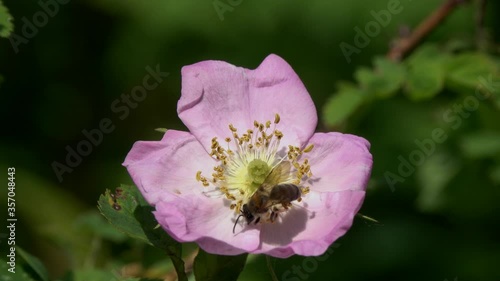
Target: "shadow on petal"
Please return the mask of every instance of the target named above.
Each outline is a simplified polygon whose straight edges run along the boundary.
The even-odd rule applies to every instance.
[[[308,218],[308,213],[306,209],[302,208],[291,208],[278,222],[272,223],[267,223],[262,225],[261,232],[261,243],[280,246],[284,246],[290,244],[296,236],[300,233],[305,230]]]
[[[258,245],[255,241],[249,239],[248,241],[242,241],[239,247],[235,245],[232,245],[223,241],[218,240],[208,237],[204,237],[196,241],[201,248],[207,252],[212,254],[223,255],[239,255],[244,253],[253,251]]]

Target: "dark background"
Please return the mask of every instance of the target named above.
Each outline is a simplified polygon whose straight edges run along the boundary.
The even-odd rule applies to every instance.
[[[1,113],[0,166],[3,172],[9,167],[16,167],[17,244],[43,260],[53,278],[59,278],[69,270],[97,270],[122,272],[126,269],[138,275],[160,276],[169,269],[168,260],[159,252],[112,234],[99,236],[96,202],[100,194],[123,183],[133,183],[121,164],[135,140],[158,140],[162,137],[154,128],[185,129],[176,114],[176,103],[180,95],[180,67],[203,60],[215,59],[254,69],[271,52],[283,57],[296,71],[310,92],[321,116],[324,104],[336,90],[336,84],[341,80],[353,81],[353,73],[359,66],[370,66],[374,55],[384,55],[402,26],[414,27],[443,1],[401,1],[402,12],[392,15],[390,22],[348,63],[339,46],[343,41],[354,46],[355,26],[362,28],[374,18],[369,12],[386,9],[388,0],[362,1],[277,0],[243,1],[219,17],[212,1],[127,0],[73,1],[59,5],[59,11],[25,43],[20,44],[16,53],[8,39],[0,39]],[[374,159],[374,169],[362,213],[379,220],[379,224],[359,219],[326,260],[320,261],[295,257],[285,260],[272,260],[280,281],[295,265],[303,268],[303,263],[317,264],[318,268],[302,276],[291,274],[287,280],[499,280],[500,242],[500,164],[499,149],[470,157],[462,147],[469,135],[485,131],[492,134],[490,143],[499,143],[499,106],[484,103],[454,131],[442,122],[440,112],[463,100],[466,95],[444,93],[430,100],[415,103],[401,95],[372,103],[360,113],[334,129],[363,136],[371,142]],[[442,45],[458,43],[473,46],[476,36],[475,16],[477,11],[475,2],[459,8],[425,40]],[[416,147],[414,140],[429,138],[433,128],[445,128],[450,137],[409,177],[391,189],[383,176],[388,170],[397,174],[399,154],[406,158]],[[113,102],[142,82],[147,66],[154,68],[157,64],[170,75],[122,120],[110,107]],[[53,169],[53,162],[65,164],[68,146],[74,149],[85,137],[81,131],[97,129],[103,118],[110,118],[116,129],[102,137],[102,141],[59,181]],[[33,23],[33,15],[43,8],[35,1],[11,0],[4,2],[15,19],[15,34],[23,36],[23,16]],[[270,278],[262,257],[251,257],[240,280],[266,280]],[[498,2],[489,1],[485,21],[492,42],[499,38]],[[7,247],[3,239],[0,245],[3,254]],[[327,130],[327,126],[320,122],[318,130]]]

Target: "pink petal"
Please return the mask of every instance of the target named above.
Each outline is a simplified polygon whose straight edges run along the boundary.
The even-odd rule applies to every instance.
[[[183,67],[182,72],[182,95],[179,101],[177,110],[180,118],[206,149],[210,150],[211,140],[214,136],[222,139],[231,135],[227,125],[232,124],[242,132],[253,128],[253,121],[265,122],[268,120],[273,121],[276,113],[281,114],[281,123],[278,128],[285,134],[282,144],[293,144],[297,146],[305,144],[313,133],[317,122],[317,114],[313,103],[303,84],[290,66],[282,59],[275,55],[269,55],[256,70],[249,70],[219,61],[206,61]]]
[[[232,229],[233,228],[235,215],[224,202],[225,200],[221,198],[217,199],[209,198],[199,194],[189,195],[180,195],[170,194],[164,197],[164,201],[158,203],[156,206],[155,216],[158,221],[169,234],[177,240],[181,242],[196,242],[201,248],[210,253],[225,255],[237,255],[246,252],[250,252],[256,249],[259,244],[259,231],[251,227],[233,234]]]
[[[171,193],[200,193],[203,189],[202,184],[196,181],[196,172],[200,170],[206,175],[210,175],[216,162],[206,152],[194,136],[187,132],[172,130],[168,130],[161,141],[140,141],[136,142],[126,158],[123,164],[128,170],[133,180],[142,193],[145,198],[150,204],[155,205],[163,197]]]
[[[283,215],[282,221],[272,224],[266,224],[262,225],[261,236],[262,243],[258,250],[252,253],[262,253],[281,258],[286,258],[294,254],[306,256],[317,256],[323,254],[334,241],[346,233],[351,226],[354,217],[360,208],[364,199],[365,191],[344,190],[339,192],[325,193],[312,192],[305,197],[302,203],[297,204],[305,207],[303,208],[296,206]]]
[[[279,113],[281,118],[278,129],[284,133],[282,143],[298,146],[303,146],[313,134],[317,124],[317,114],[315,106],[306,88],[298,76],[287,62],[280,57],[272,54],[267,57],[255,71],[247,71],[250,85],[250,95],[251,113],[253,118],[259,121],[264,120],[274,120],[275,113]]]
[[[372,156],[369,151],[370,144],[365,139],[353,135],[337,133],[317,133],[310,139],[309,144],[314,144],[313,150],[305,155],[309,160],[313,176],[308,183],[311,189],[318,192],[329,192],[347,190],[365,190],[370,176],[372,165]]]

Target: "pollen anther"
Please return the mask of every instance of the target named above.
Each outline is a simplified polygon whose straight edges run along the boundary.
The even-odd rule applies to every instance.
[[[275,113],[274,124],[269,120],[261,123],[255,120],[252,128],[240,131],[245,133],[241,135],[237,134],[238,129],[233,124],[229,124],[230,137],[222,138],[226,144],[223,148],[216,137],[211,139],[210,150],[210,156],[218,161],[218,165],[214,167],[210,179],[205,178],[200,170],[196,172],[196,179],[205,187],[212,187],[205,194],[210,197],[215,196],[222,196],[233,202],[227,206],[237,214],[241,213],[243,205],[247,203],[266,180],[271,171],[283,161],[288,161],[292,164],[291,169],[267,184],[272,186],[282,183],[292,183],[301,187],[302,196],[309,192],[309,188],[301,185],[306,179],[312,175],[308,159],[303,158],[301,154],[310,152],[315,147],[311,144],[302,149],[298,146],[289,145],[285,155],[279,153],[283,147],[280,143],[285,135],[276,126],[280,121],[280,115]],[[275,221],[278,217],[278,212],[283,212],[289,209],[293,204],[276,204],[265,214],[261,214],[261,221]],[[300,197],[297,202],[303,199]]]

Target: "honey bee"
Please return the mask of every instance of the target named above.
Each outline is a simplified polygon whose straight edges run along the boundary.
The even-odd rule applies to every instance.
[[[279,212],[283,209],[287,210],[292,203],[290,202],[297,200],[301,197],[301,190],[299,186],[291,183],[281,183],[288,180],[291,167],[290,161],[283,161],[276,166],[265,179],[263,183],[259,187],[250,198],[248,202],[242,205],[241,213],[238,217],[233,227],[233,233],[240,217],[244,216],[248,224],[255,223],[255,224],[259,223],[261,216],[271,211],[269,219],[273,223],[277,217]]]

